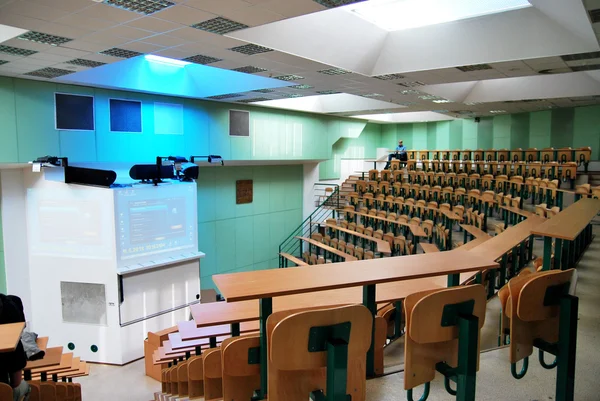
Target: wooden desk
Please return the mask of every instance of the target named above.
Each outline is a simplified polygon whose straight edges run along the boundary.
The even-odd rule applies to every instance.
[[[38,347],[41,351],[46,351],[48,342],[49,341],[49,337],[39,337],[36,339],[36,343]]]
[[[458,221],[462,221],[463,219],[454,212],[443,209],[439,209],[440,214],[441,213],[449,219],[452,220]]]
[[[38,360],[32,361],[28,361],[26,366],[24,370],[31,370],[39,368],[52,366],[59,365],[61,361],[63,348],[62,346],[57,347],[47,348],[44,358]]]
[[[492,237],[488,235],[484,236],[486,237],[480,237],[470,241],[462,245],[458,248],[457,249],[468,251],[491,239]]]
[[[526,210],[518,208],[507,206],[499,206],[503,209],[508,211],[509,212],[517,214],[524,217],[528,218],[532,216],[537,216],[535,213],[530,212]],[[538,217],[542,217],[540,216],[538,216]]]
[[[428,237],[424,230],[420,226],[412,224],[399,222],[391,219],[376,216],[354,211],[346,211],[344,212],[353,213],[365,217],[372,218],[383,221],[393,224],[397,224],[397,225],[409,227],[414,237]]]
[[[425,253],[431,253],[440,252],[439,248],[434,244],[424,243],[423,242],[419,244]]]
[[[286,259],[292,262],[298,266],[306,266],[309,264],[302,260],[297,258],[294,256],[287,253],[281,252],[280,255],[281,256]],[[287,264],[286,262],[286,266],[287,268]]]
[[[480,229],[472,225],[464,224],[460,224],[460,227],[468,233],[472,235],[473,237],[477,238],[486,237],[490,237],[489,235]]]
[[[11,352],[15,350],[20,340],[21,333],[24,330],[25,324],[24,322],[20,322],[14,323],[0,325],[0,353],[5,352]]]
[[[347,262],[352,261],[356,261],[357,258],[339,250],[331,247],[321,242],[308,238],[299,236],[295,236],[294,238],[305,241],[326,251],[341,257]]]
[[[199,339],[214,337],[221,335],[231,334],[231,327],[227,324],[223,324],[213,325],[209,327],[198,327],[195,321],[191,320],[178,323],[179,332],[169,334],[169,339],[174,347],[178,345],[180,341],[182,342]],[[255,322],[245,322],[240,324],[240,333],[246,333],[258,330],[260,326]],[[225,305],[226,303],[220,301],[219,305]]]
[[[552,239],[555,238],[555,264],[554,269],[564,268],[563,269],[574,267],[576,261],[591,241],[592,237],[592,229],[590,223],[593,218],[600,212],[600,199],[582,198],[574,203],[570,206],[551,218],[531,229],[531,235],[539,235],[544,237],[544,245],[543,270],[551,269]]]
[[[390,244],[386,241],[382,240],[351,230],[338,226],[330,224],[326,224],[326,227],[346,233],[354,236],[360,238],[371,241],[376,243],[377,247],[377,251],[381,253],[391,253]]]
[[[73,361],[73,353],[66,353],[61,355],[60,361],[58,365],[49,366],[36,368],[31,370],[32,375],[38,374],[42,372],[46,372],[48,374],[52,374],[61,371],[69,369],[72,365]]]

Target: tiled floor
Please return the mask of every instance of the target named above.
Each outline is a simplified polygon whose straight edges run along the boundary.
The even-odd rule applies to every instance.
[[[600,399],[600,237],[596,237],[578,265],[579,277],[577,293],[580,298],[577,355],[576,386],[575,401],[596,401]],[[507,349],[497,349],[482,353],[477,381],[477,400],[494,401],[504,400],[527,401],[554,400],[556,370],[543,370],[537,361],[537,352],[533,355],[530,361],[528,374],[521,380],[516,380],[511,377]],[[143,361],[138,361],[123,367],[92,365],[92,375],[81,379],[84,401],[129,400],[127,401],[146,401],[152,399],[154,392],[159,390],[159,383],[145,376]],[[406,400],[406,393],[403,389],[403,372],[386,375],[381,378],[369,380],[367,386],[367,401],[397,401]],[[493,300],[488,303],[486,322],[482,335],[482,349],[488,349],[497,346],[497,336],[499,305],[498,300]],[[386,372],[397,372],[401,369],[403,345],[400,341],[386,349]],[[439,374],[432,384],[429,400],[436,401],[454,399],[444,391],[443,381]],[[541,254],[541,241],[536,241],[534,254]],[[416,389],[414,398],[420,397],[420,389]],[[594,233],[599,235],[600,229],[595,228]]]

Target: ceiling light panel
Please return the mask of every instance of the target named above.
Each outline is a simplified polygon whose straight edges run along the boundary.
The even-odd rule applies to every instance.
[[[273,99],[262,97],[257,97],[255,98],[251,98],[247,99],[239,100],[236,102],[243,103],[252,103],[262,101],[272,100]]]
[[[54,78],[65,75],[73,73],[73,71],[49,67],[29,72],[24,74],[24,75],[40,77],[45,78]]]
[[[490,113],[495,114],[505,113],[508,111],[504,110],[491,110]]]
[[[532,5],[526,0],[490,0],[486,1],[476,0],[463,0],[459,1],[449,0],[382,0],[365,2],[345,8],[350,12],[388,31],[404,30],[456,21],[530,7]]]
[[[325,7],[330,8],[334,8],[342,6],[360,2],[365,1],[363,0],[313,0],[317,3]]]
[[[369,94],[360,95],[363,97],[370,98],[381,97],[385,96],[383,94],[375,93],[367,93]]]
[[[190,27],[221,35],[235,31],[247,28],[250,26],[225,18],[221,17],[216,18],[212,19],[195,24]]]
[[[275,77],[273,78],[281,80],[286,81],[294,81],[304,79],[304,77],[292,74],[288,74],[290,75],[284,75]]]
[[[453,103],[453,101],[446,99],[437,99],[432,101],[433,103],[440,104]]]
[[[595,9],[593,10],[588,10],[590,17],[592,23],[596,23],[600,22],[600,9]]]
[[[162,0],[105,0],[101,2],[107,5],[126,10],[147,15],[150,15],[157,12],[165,9],[176,4],[170,1]]]
[[[600,64],[594,64],[590,65],[574,66],[570,67],[573,72],[587,71],[596,70],[600,69]]]
[[[233,71],[252,74],[255,73],[264,72],[268,70],[263,68],[252,66],[243,66],[245,67],[241,67],[233,69]]]
[[[244,45],[235,47],[228,49],[229,50],[240,53],[248,55],[252,55],[257,54],[269,52],[273,51],[273,49],[253,44],[246,44],[248,45]]]
[[[18,39],[25,40],[37,43],[46,44],[56,46],[66,43],[74,39],[39,32],[33,31],[29,31],[17,37]]]
[[[350,73],[350,71],[338,68],[329,68],[331,69],[327,69],[316,71],[319,73],[325,74],[328,75],[342,75]]]
[[[137,52],[129,50],[117,48],[112,48],[101,52],[99,53],[106,55],[121,58],[130,58],[138,56],[142,54],[142,53]]]
[[[75,65],[80,66],[93,68],[101,66],[106,64],[106,63],[95,61],[83,59],[74,59],[72,60],[66,62],[66,63]]]
[[[183,59],[184,61],[188,61],[193,63],[205,65],[221,61],[223,60],[221,59],[209,56],[199,54],[197,55],[191,56]]]
[[[302,94],[297,93],[289,94],[291,93],[281,93],[277,94],[279,95],[283,98],[297,98],[307,96]]]
[[[300,84],[302,85],[298,85],[290,86],[290,88],[297,89],[309,89],[313,88],[313,86],[305,84]]]
[[[245,96],[243,94],[235,93],[232,94],[225,94],[207,97],[209,99],[217,100],[228,99],[233,98]]]
[[[404,79],[405,77],[405,76],[398,74],[386,74],[384,75],[374,76],[374,78],[381,80],[387,80]]]
[[[417,90],[412,89],[409,89],[405,90],[399,91],[400,94],[405,95],[418,95],[422,94],[422,92]]]
[[[420,81],[412,81],[410,82],[404,82],[396,84],[398,85],[409,88],[414,87],[423,86],[426,84]]]
[[[252,91],[252,92],[263,93],[269,93],[276,92],[272,89],[260,89],[256,90]]]
[[[22,56],[24,57],[32,55],[38,53],[37,51],[13,47],[12,46],[0,45],[0,53],[9,54],[9,55],[18,56]]]
[[[468,72],[484,70],[489,70],[493,68],[489,65],[487,64],[479,64],[475,65],[468,65],[459,67],[455,67],[458,69],[463,72]]]

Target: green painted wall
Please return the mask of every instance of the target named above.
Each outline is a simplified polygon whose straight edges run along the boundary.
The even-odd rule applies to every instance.
[[[6,280],[5,267],[4,254],[3,242],[2,219],[2,206],[0,201],[0,293],[6,294]],[[1,198],[1,189],[0,191],[0,200]]]
[[[286,166],[224,167],[201,167],[198,181],[198,232],[199,249],[207,254],[201,261],[201,280],[202,288],[215,288],[211,278],[212,274],[237,272],[279,267],[278,250],[279,245],[302,221],[302,202],[303,172],[302,165],[290,165]],[[253,180],[253,203],[237,205],[235,200],[236,180],[249,179]]]
[[[592,160],[600,160],[600,105],[574,108],[546,110],[538,112],[501,115],[492,117],[482,117],[479,123],[475,123],[472,118],[458,121],[405,124],[390,124],[382,126],[381,147],[394,146],[401,137],[409,149],[478,149],[505,148],[509,149],[534,147],[539,149],[547,147],[575,147],[592,146]]]

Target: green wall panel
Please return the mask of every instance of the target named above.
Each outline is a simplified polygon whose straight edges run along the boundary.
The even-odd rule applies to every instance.
[[[0,127],[2,127],[0,130],[0,161],[16,161],[18,154],[18,145],[16,121],[17,121],[15,109],[15,95],[13,82],[10,78],[0,77]]]
[[[437,129],[438,123],[432,122],[428,123],[426,123],[426,130],[427,134],[426,143],[426,149],[437,149]]]
[[[551,146],[551,135],[552,113],[549,109],[545,111],[535,112],[530,114],[529,141],[529,147],[532,148],[543,149]]]
[[[571,108],[566,109],[553,109],[552,112],[551,139],[551,146],[555,148],[566,147],[572,146],[574,135],[574,126],[573,122],[575,109]]]
[[[278,246],[302,221],[302,202],[303,172],[302,165],[278,165],[269,166],[235,167],[231,166],[217,167],[200,167],[198,182],[198,232],[199,249],[207,254],[202,260],[200,269],[202,288],[215,288],[212,279],[213,274],[254,270],[258,268],[278,268]],[[236,180],[249,179],[253,180],[253,203],[237,205],[235,199]]]
[[[478,128],[481,123],[476,123],[471,119],[462,120],[462,145],[456,148],[461,148],[474,150],[479,148],[478,143]]]
[[[485,118],[481,118],[479,123],[477,123],[477,149],[489,149],[493,147],[493,118],[489,117]]]
[[[510,145],[509,149],[515,149],[519,148],[526,149],[530,147],[529,142],[530,118],[530,113],[522,113],[518,114],[511,115],[512,118],[510,137]]]
[[[412,148],[417,150],[422,149],[428,149],[428,127],[427,123],[416,123],[411,125],[413,129],[412,144]]]
[[[465,120],[456,120],[449,122],[449,146],[448,144],[449,149],[463,149],[463,127]]]
[[[502,115],[500,116],[495,116],[492,123],[493,135],[493,140],[492,147],[498,149],[509,149],[511,145],[511,115]]]
[[[439,149],[444,149],[442,148],[449,149],[450,147],[450,122],[444,121],[445,122],[440,122],[436,124],[436,147]]]
[[[592,160],[598,160],[600,156],[599,150],[600,144],[600,105],[596,106],[575,108],[574,115],[573,140],[572,147],[579,147],[592,146]]]
[[[0,201],[0,293],[6,294],[7,289],[6,286],[6,277],[5,266],[4,255],[3,240],[2,217],[2,205]],[[1,190],[0,193],[1,196]]]

